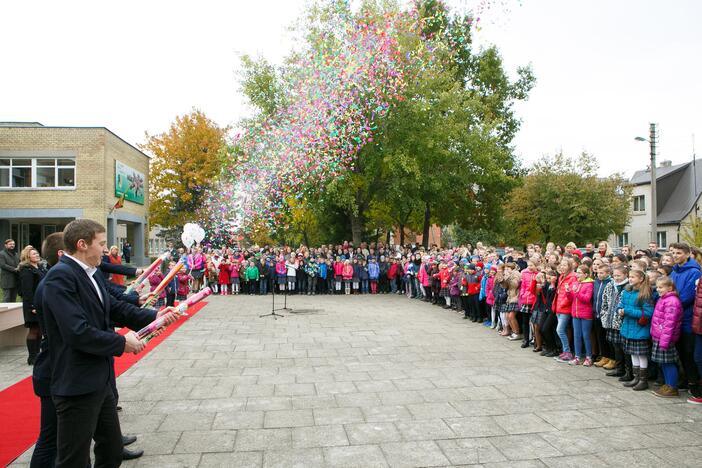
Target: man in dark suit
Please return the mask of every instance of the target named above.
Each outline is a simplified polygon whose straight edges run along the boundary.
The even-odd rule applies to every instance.
[[[114,376],[113,357],[128,351],[137,355],[145,346],[132,331],[123,336],[115,333],[109,325],[112,320],[136,330],[156,319],[157,314],[111,298],[101,280],[94,277],[106,246],[105,228],[92,220],[80,219],[69,223],[64,230],[65,251],[58,264],[49,271],[43,283],[42,306],[46,328],[51,374],[51,393],[57,416],[57,467],[86,467],[90,461],[90,440],[95,439],[95,467],[120,466],[122,459],[122,437],[115,405],[115,397],[110,384]],[[172,323],[175,319],[171,313],[168,320]]]

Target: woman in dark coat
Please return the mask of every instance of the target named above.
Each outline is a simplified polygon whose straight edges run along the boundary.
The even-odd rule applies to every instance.
[[[19,283],[23,304],[24,325],[28,330],[26,341],[28,352],[28,357],[27,364],[33,365],[39,350],[41,335],[39,324],[34,303],[34,297],[37,287],[46,273],[45,267],[41,264],[41,259],[38,251],[33,246],[27,246],[22,252],[20,256],[19,273]]]

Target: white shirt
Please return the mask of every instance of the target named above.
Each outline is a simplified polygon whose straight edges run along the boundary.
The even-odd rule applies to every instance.
[[[84,271],[93,284],[102,303],[105,303],[100,289],[93,275],[97,272],[97,268],[88,266],[84,263],[76,258],[66,253],[63,255],[77,263]]]

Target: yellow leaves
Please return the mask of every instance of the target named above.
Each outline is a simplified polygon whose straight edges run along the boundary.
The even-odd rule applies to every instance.
[[[138,147],[153,156],[150,165],[151,182],[150,186],[151,200],[151,222],[166,227],[177,226],[192,218],[202,202],[201,198],[204,191],[216,177],[220,169],[222,160],[219,154],[226,146],[226,137],[229,127],[220,127],[197,109],[187,114],[176,118],[167,131],[158,135],[146,135],[146,142]]]

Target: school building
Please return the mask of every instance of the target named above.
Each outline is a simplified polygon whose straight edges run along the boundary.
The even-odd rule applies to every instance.
[[[47,126],[34,122],[0,122],[0,239],[14,238],[20,249],[29,244],[39,248],[46,235],[62,230],[72,219],[88,218],[99,222],[107,227],[108,246],[117,245],[121,248],[125,239],[132,244],[131,264],[144,265],[148,263],[147,245],[154,246],[155,239],[149,239],[148,213],[149,209],[149,157],[105,127],[79,127]],[[113,209],[123,193],[123,208]]]

